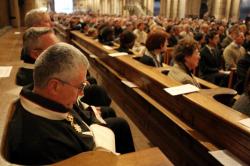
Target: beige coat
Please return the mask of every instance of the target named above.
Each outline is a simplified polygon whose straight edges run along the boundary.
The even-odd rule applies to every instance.
[[[226,70],[229,70],[231,68],[235,68],[237,65],[238,60],[246,54],[246,53],[245,49],[241,46],[236,45],[233,41],[231,44],[226,47],[223,53],[223,55],[225,62],[225,66]]]
[[[194,77],[194,76],[195,75],[191,74],[192,76],[189,75],[186,70],[184,66],[179,64],[177,64],[175,63],[173,67],[170,70],[168,74],[169,77],[183,84],[191,84],[199,88],[200,88],[200,85],[199,84]]]

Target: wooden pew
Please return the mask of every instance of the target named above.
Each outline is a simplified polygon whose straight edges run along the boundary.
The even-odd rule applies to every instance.
[[[64,26],[58,23],[55,23],[54,26],[54,31],[56,35],[61,41],[69,43],[70,41],[70,28]]]
[[[158,148],[151,148],[144,150],[140,151],[117,156],[111,153],[102,151],[96,151],[84,152],[73,157],[57,163],[52,165],[57,166],[71,165],[78,166],[82,166],[80,165],[89,166],[160,166],[158,165],[167,166],[171,166],[173,165],[162,153]]]
[[[112,98],[117,101],[130,117],[139,127],[142,131],[150,140],[153,144],[158,146],[175,164],[191,163],[201,164],[216,163],[216,160],[207,153],[209,150],[222,149],[226,148],[245,162],[250,163],[250,132],[248,128],[240,124],[238,121],[248,117],[218,102],[209,96],[200,92],[174,97],[164,92],[162,88],[175,86],[180,84],[170,79],[166,76],[161,76],[160,71],[154,68],[146,66],[128,56],[112,57],[107,55],[116,51],[110,50],[106,50],[101,44],[82,34],[76,31],[72,31],[72,42],[76,45],[87,55],[88,53],[96,55],[98,58],[91,58],[91,63],[100,75],[102,75],[104,84],[110,91]],[[124,86],[118,81],[121,79],[126,79],[136,84],[139,88],[130,89]],[[212,146],[206,146],[201,139],[197,138],[197,134],[205,140]],[[193,132],[189,133],[187,128],[191,129]],[[183,140],[183,137],[188,139],[189,141]],[[177,141],[179,145],[174,146]],[[175,117],[170,118],[170,114]],[[174,121],[175,118],[180,121]],[[191,148],[189,147],[195,147],[195,150]],[[186,128],[181,125],[185,124]],[[180,132],[177,135],[176,131]]]

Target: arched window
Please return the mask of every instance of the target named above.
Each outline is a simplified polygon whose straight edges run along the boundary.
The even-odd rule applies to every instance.
[[[73,11],[73,0],[62,0],[64,1],[60,0],[54,0],[55,6],[55,12],[60,13],[60,12],[67,13],[72,13]]]

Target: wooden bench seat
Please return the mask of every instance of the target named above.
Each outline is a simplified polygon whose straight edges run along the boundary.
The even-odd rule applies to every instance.
[[[164,155],[158,148],[149,148],[151,149],[147,149],[140,151],[117,156],[111,153],[102,151],[96,151],[84,152],[77,155],[73,157],[57,163],[52,165],[57,166],[63,166],[67,165],[82,166],[80,165],[89,166],[160,166],[158,165],[167,166],[171,166],[173,165]]]

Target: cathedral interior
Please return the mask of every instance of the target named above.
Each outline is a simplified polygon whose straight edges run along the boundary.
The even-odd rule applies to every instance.
[[[6,77],[0,77],[0,140],[1,146],[0,165],[14,165],[9,159],[7,129],[13,114],[15,115],[15,103],[25,87],[17,84],[19,70],[23,68],[29,71],[29,75],[33,83],[33,70],[36,64],[36,58],[45,52],[54,39],[54,43],[61,41],[78,49],[85,56],[90,66],[85,72],[80,71],[81,77],[88,72],[90,78],[108,94],[107,106],[115,110],[117,117],[125,119],[134,144],[134,151],[126,154],[111,153],[104,150],[96,151],[92,149],[76,155],[63,156],[63,160],[56,160],[55,165],[107,165],[116,166],[203,165],[250,165],[250,71],[250,0],[0,0],[0,69],[10,66],[10,75]],[[83,103],[80,108],[84,111],[88,108],[103,121],[101,110],[103,105],[86,104],[83,97],[88,96],[84,89],[91,81],[82,80],[79,86],[52,76],[52,80],[64,88],[78,90],[73,104]],[[37,9],[44,16],[41,22],[46,24],[35,25],[27,26],[26,15],[33,9]],[[39,28],[47,32],[41,32],[39,37],[33,39],[38,41],[28,43],[33,46],[37,44],[37,48],[28,49],[28,44],[24,44],[28,37],[24,35],[29,29],[40,32]],[[75,125],[74,119],[70,117],[69,123],[72,130],[79,135],[84,133],[79,125]],[[185,83],[187,92],[178,94],[170,94],[169,89],[181,86]],[[248,98],[240,104],[246,112],[237,110],[234,106],[242,96]],[[202,71],[206,69],[211,71],[213,78],[203,77]],[[43,111],[53,112],[45,105],[36,107]],[[26,63],[22,56],[30,57],[32,62]],[[36,135],[36,131],[29,131],[29,136]],[[234,58],[232,67],[226,63]],[[30,108],[36,108],[30,98]],[[223,161],[217,158],[217,152],[221,154]],[[98,93],[90,97],[101,98]],[[86,131],[93,140],[93,133]],[[43,33],[51,35],[42,38]],[[29,51],[33,53],[35,58],[27,53]],[[45,101],[49,95],[45,96],[41,101]],[[239,79],[240,75],[244,77],[244,81]],[[102,127],[109,126],[103,122]],[[14,136],[13,143],[17,142]],[[53,105],[54,100],[49,100]],[[39,156],[33,160],[39,160]],[[78,120],[86,125],[84,121]]]

